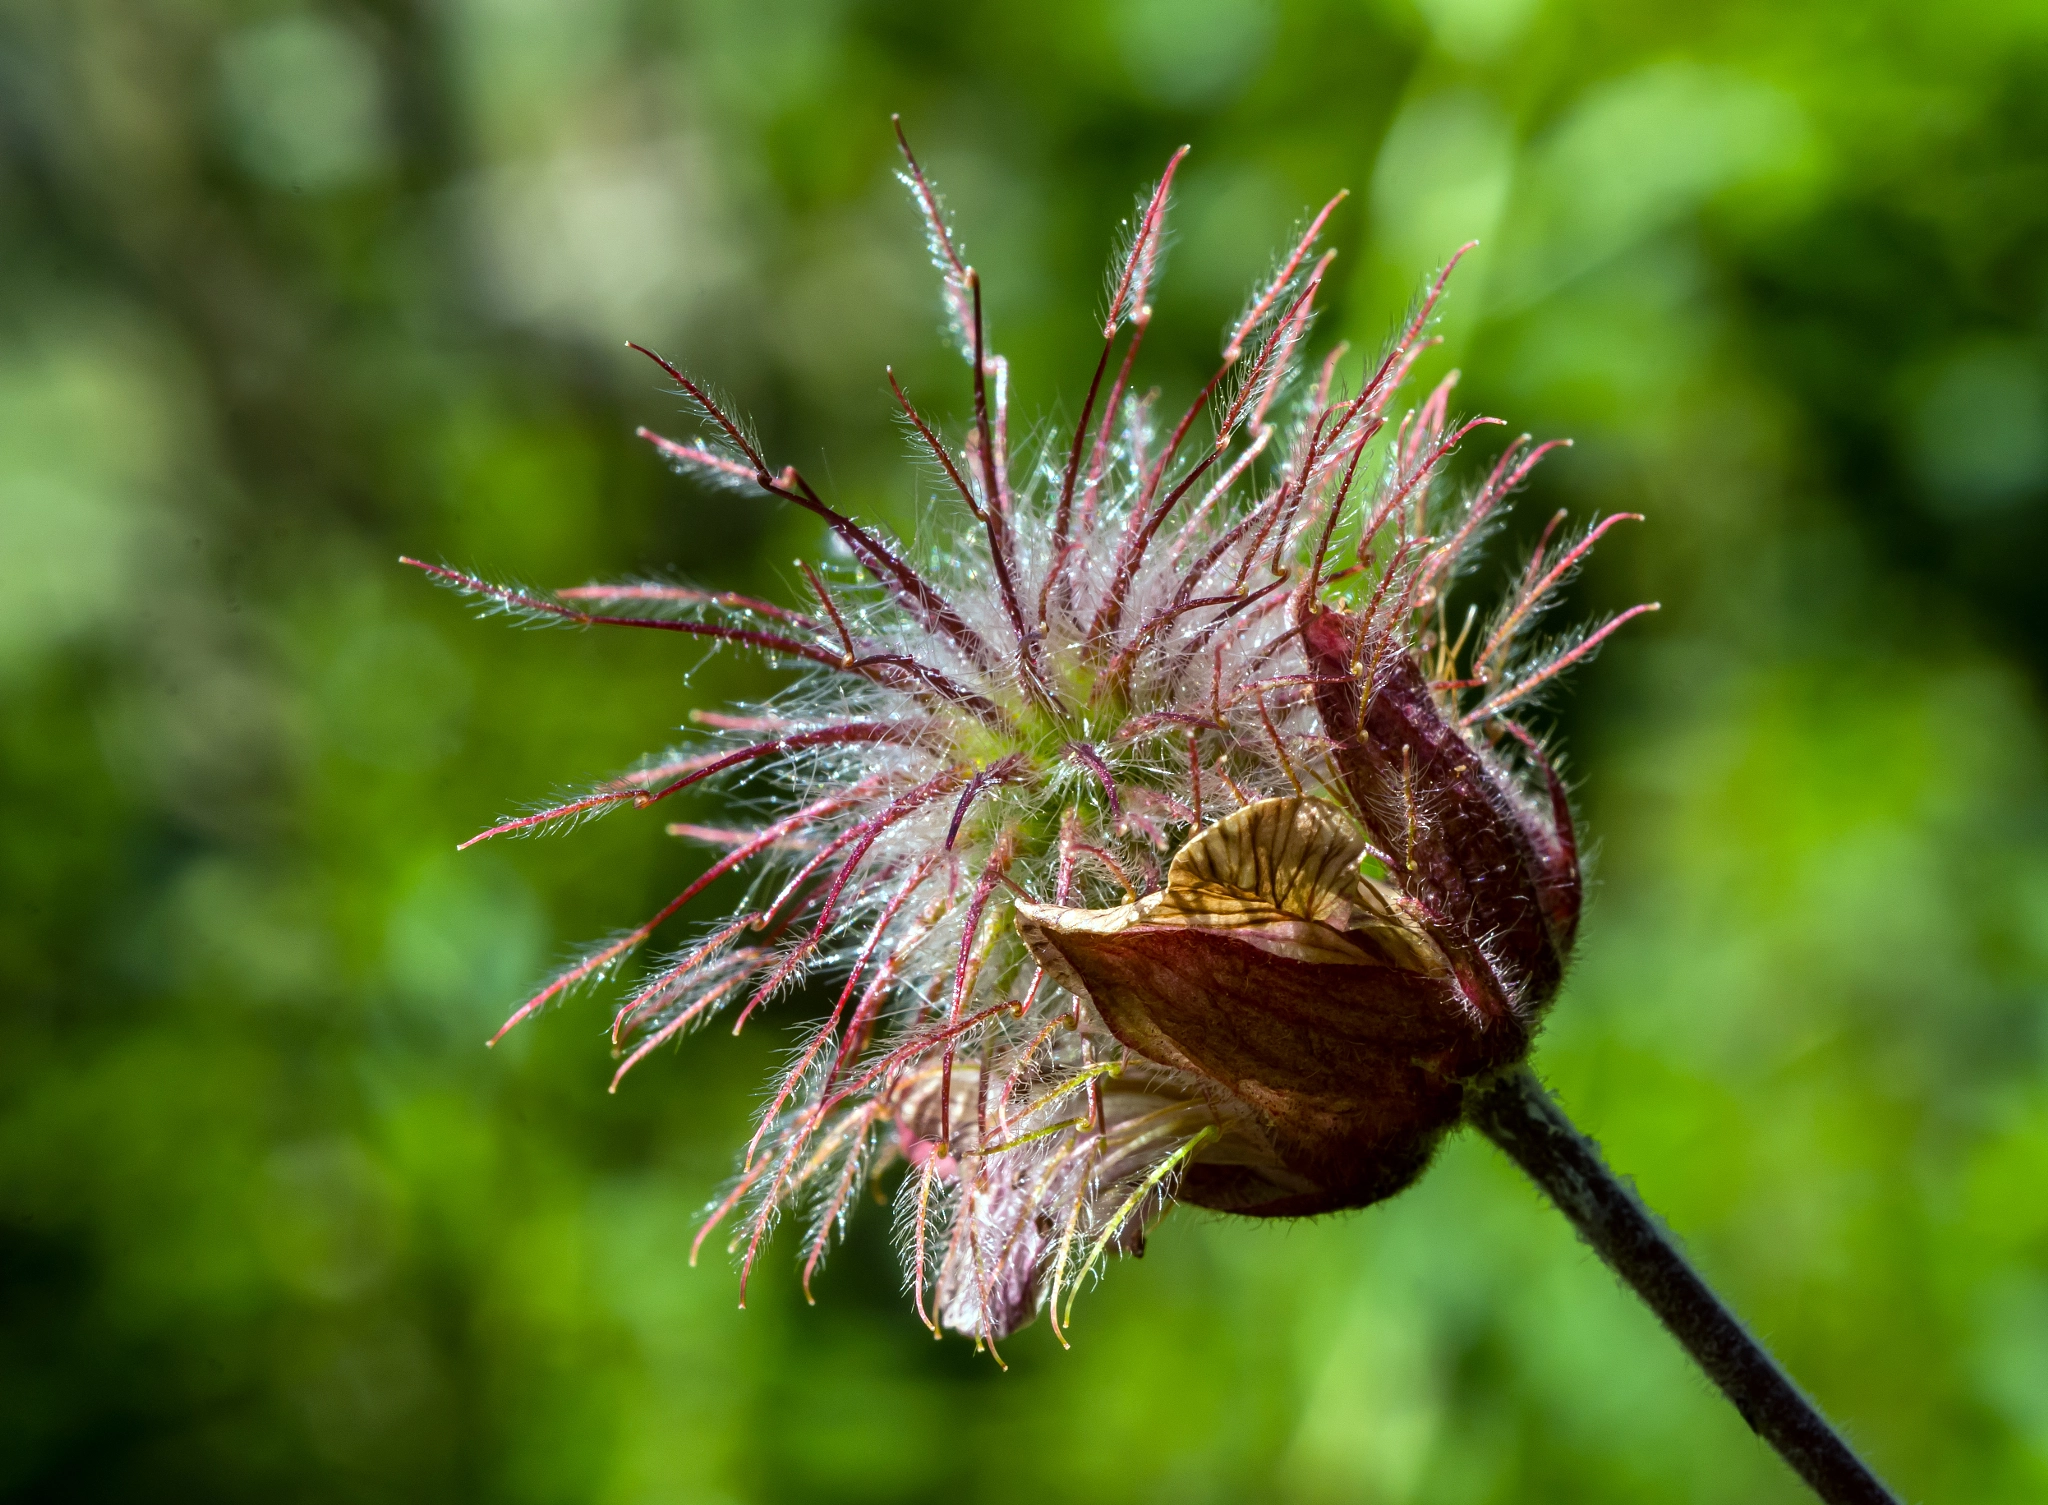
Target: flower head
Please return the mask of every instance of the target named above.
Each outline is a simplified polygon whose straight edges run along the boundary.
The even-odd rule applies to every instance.
[[[1046,1309],[1058,1328],[1109,1254],[1135,1252],[1173,1201],[1273,1216],[1365,1205],[1409,1184],[1460,1114],[1467,1084],[1520,1060],[1569,957],[1581,896],[1569,807],[1536,738],[1511,718],[1627,618],[1541,645],[1529,633],[1611,518],[1571,543],[1544,541],[1485,626],[1450,632],[1449,595],[1475,549],[1548,446],[1515,439],[1476,490],[1441,496],[1444,462],[1480,420],[1450,421],[1451,377],[1396,423],[1389,418],[1451,269],[1352,392],[1338,389],[1339,348],[1303,370],[1328,254],[1316,254],[1327,204],[1228,329],[1216,374],[1171,423],[1130,382],[1150,319],[1177,153],[1137,213],[1111,275],[1102,351],[1069,439],[1012,453],[1007,366],[986,341],[978,279],[906,144],[904,179],[924,220],[973,392],[973,425],[958,441],[941,436],[890,376],[915,447],[950,495],[955,523],[939,537],[903,542],[840,513],[794,467],[778,467],[705,388],[657,356],[702,426],[691,440],[644,435],[679,472],[812,511],[843,546],[849,566],[804,566],[801,608],[658,582],[584,586],[541,596],[421,565],[491,607],[536,620],[672,631],[752,648],[793,673],[784,690],[743,714],[697,715],[705,735],[575,799],[502,822],[475,840],[653,804],[703,782],[748,789],[770,817],[739,827],[669,826],[720,853],[703,875],[643,925],[569,966],[511,1016],[506,1028],[623,961],[718,877],[745,871],[751,896],[646,970],[613,1020],[622,1077],[653,1050],[723,1011],[739,1025],[818,978],[829,1002],[768,1098],[738,1173],[698,1237],[725,1228],[745,1279],[782,1212],[802,1213],[804,1288],[870,1179],[891,1169],[909,1287],[920,1318],[994,1342]]]

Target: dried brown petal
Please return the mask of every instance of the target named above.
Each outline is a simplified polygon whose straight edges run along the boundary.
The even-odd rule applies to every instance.
[[[1193,838],[1174,858],[1164,890],[1116,908],[1087,911],[1019,903],[1018,932],[1052,977],[1091,1005],[1111,1034],[1144,1059],[1186,1074],[1209,1094],[1224,1122],[1248,1116],[1257,1133],[1230,1135],[1190,1165],[1180,1199],[1242,1213],[1296,1215],[1367,1204],[1407,1185],[1459,1113],[1465,1079],[1519,1057],[1527,1037],[1514,1017],[1488,1021],[1466,1005],[1445,947],[1404,896],[1358,872],[1365,848],[1343,811],[1319,799],[1289,798],[1256,802]]]

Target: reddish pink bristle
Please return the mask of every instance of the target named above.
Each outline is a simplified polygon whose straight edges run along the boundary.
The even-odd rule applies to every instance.
[[[1538,580],[1520,592],[1515,604],[1483,648],[1475,663],[1483,668],[1507,645],[1516,631],[1545,595],[1561,583],[1610,529],[1619,522],[1644,520],[1641,513],[1617,513],[1603,519]]]
[[[781,1087],[761,1116],[759,1124],[743,1155],[743,1165],[751,1165],[763,1135],[795,1090],[819,1050],[839,1024],[861,976],[903,906],[936,868],[939,858],[930,855],[919,864],[908,881],[898,890],[875,923],[828,1018],[817,1028],[803,1053],[784,1077]]]
[[[881,834],[962,781],[959,769],[951,769],[900,797],[885,810],[853,827],[804,868],[801,877],[813,872],[821,859],[848,844],[854,847],[823,897],[815,927],[809,936],[788,955],[758,987],[735,1025],[736,1034],[758,1006],[773,994],[822,943],[830,931],[843,892]],[[794,879],[786,894],[797,885]]]
[[[1532,675],[1510,687],[1473,711],[1460,718],[1460,726],[1468,726],[1497,715],[1500,711],[1522,699],[1546,682],[1573,665],[1584,661],[1610,636],[1629,621],[1639,616],[1659,610],[1662,603],[1651,602],[1638,605],[1620,613],[1571,649]]]

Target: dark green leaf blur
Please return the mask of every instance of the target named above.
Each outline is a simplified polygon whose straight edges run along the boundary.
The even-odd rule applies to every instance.
[[[910,0],[0,0],[0,1495],[23,1500],[666,1502],[872,1501],[1769,1502],[1803,1498],[1792,1478],[1495,1151],[1461,1137],[1418,1189],[1364,1214],[1278,1227],[1179,1212],[1079,1305],[1070,1354],[1040,1325],[1007,1346],[1008,1372],[908,1315],[883,1207],[862,1218],[804,1306],[787,1247],[767,1258],[743,1312],[722,1254],[685,1258],[805,1002],[654,1058],[611,1097],[604,996],[572,999],[487,1052],[482,1039],[570,947],[639,922],[701,865],[650,811],[545,839],[452,850],[491,819],[662,746],[691,710],[760,692],[767,671],[660,635],[536,632],[476,619],[395,559],[402,552],[548,586],[652,572],[789,599],[810,519],[670,477],[632,431],[689,427],[630,336],[711,379],[850,510],[907,528],[934,498],[891,413],[883,362],[957,421],[967,404],[915,220],[892,176],[895,110],[951,201],[1027,416],[1072,413],[1088,374],[1115,228],[1176,145],[1191,142],[1145,379],[1182,398],[1206,376],[1223,324],[1306,210],[1348,185],[1321,339],[1377,348],[1430,268],[1473,237],[1424,380],[1461,366],[1460,405],[1578,445],[1544,466],[1494,569],[1557,507],[1643,511],[1575,588],[1578,612],[1659,599],[1555,704],[1596,866],[1582,948],[1536,1064],[1737,1306],[1908,1497],[1981,1502],[2048,1498],[2048,109],[2048,11],[2036,0],[1645,4],[1624,0]]]

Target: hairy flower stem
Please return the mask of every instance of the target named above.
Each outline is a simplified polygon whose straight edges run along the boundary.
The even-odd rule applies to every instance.
[[[1470,1098],[1467,1117],[1546,1192],[1603,1260],[1637,1292],[1746,1420],[1829,1505],[1898,1505],[1898,1501],[1687,1261],[1669,1234],[1602,1157],[1596,1144],[1577,1130],[1526,1065],[1510,1071]]]

